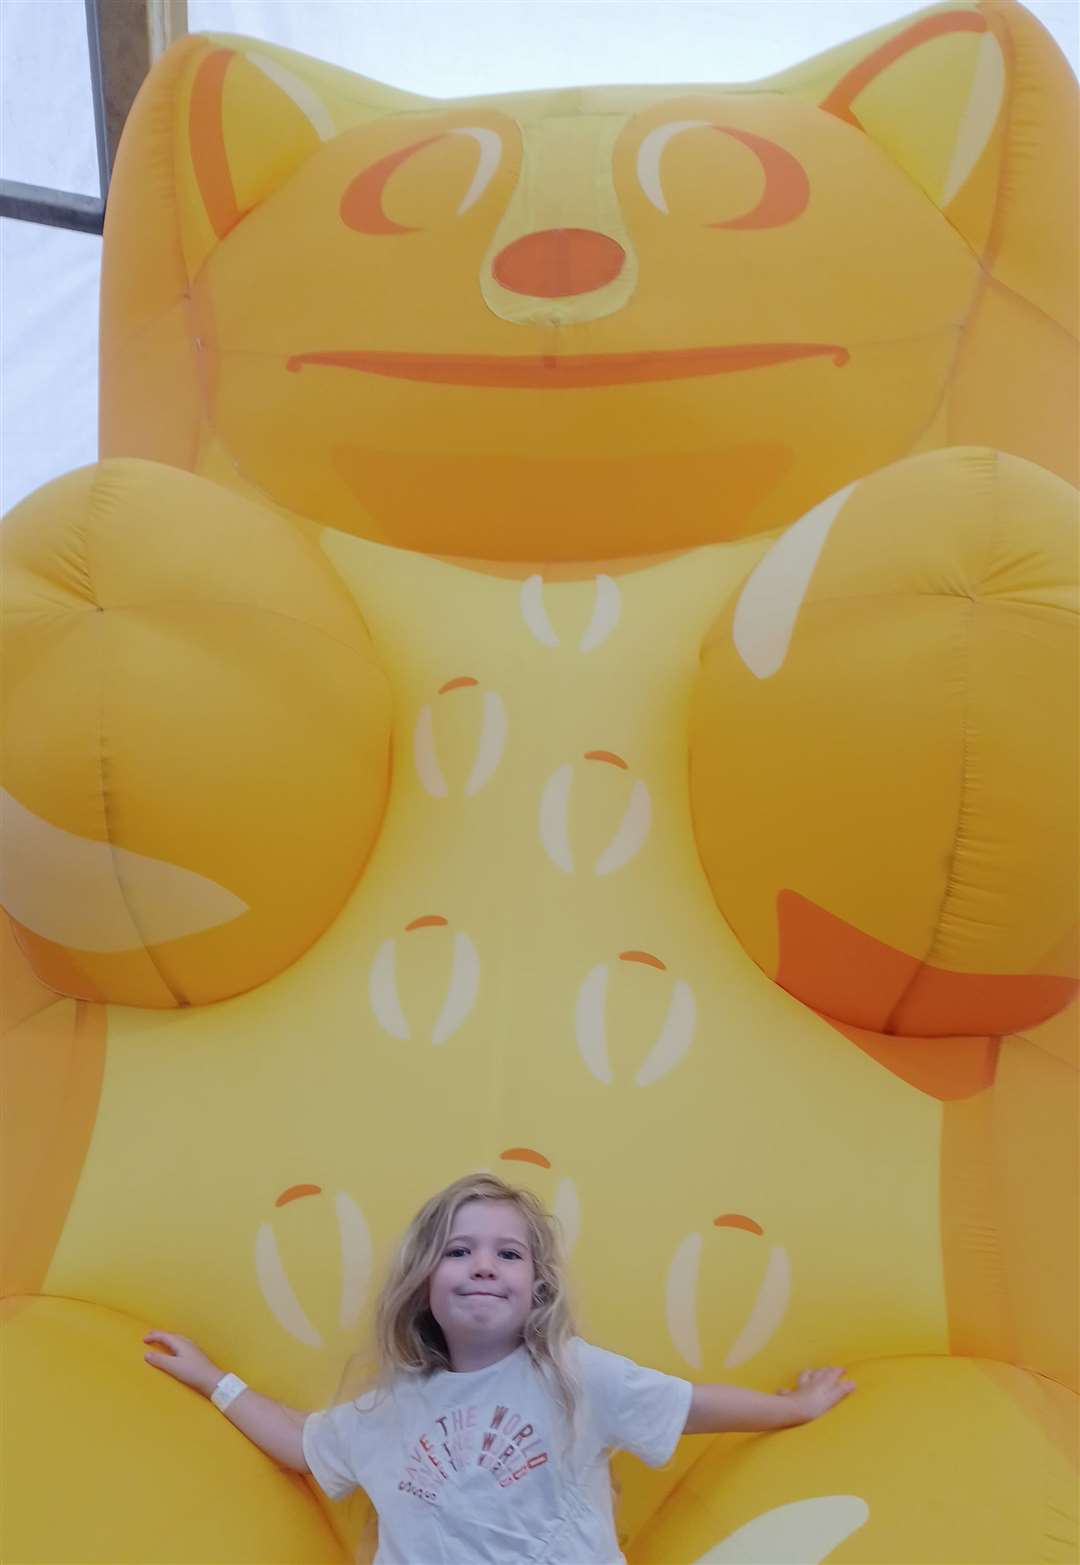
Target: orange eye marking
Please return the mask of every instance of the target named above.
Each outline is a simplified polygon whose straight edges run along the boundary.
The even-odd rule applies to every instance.
[[[501,1160],[519,1161],[529,1163],[545,1168],[551,1168],[551,1163],[543,1154],[530,1148],[524,1147],[505,1149],[500,1155]]]
[[[802,214],[808,204],[810,192],[809,180],[802,165],[790,152],[768,139],[747,131],[714,125],[715,130],[743,144],[758,158],[765,176],[765,189],[757,206],[741,216],[707,225],[717,229],[752,229],[779,226],[794,220]]]
[[[440,687],[437,693],[440,695],[459,688],[474,687],[478,685],[478,681],[474,678],[470,676],[458,676],[448,681]]]
[[[444,916],[431,914],[418,917],[405,926],[405,932],[409,932],[426,927],[447,927],[448,921]]]
[[[764,1229],[754,1220],[742,1214],[734,1213],[727,1213],[713,1219],[714,1226],[737,1228],[763,1237]]]
[[[619,959],[623,961],[636,962],[651,966],[661,971],[667,971],[666,964],[656,956],[644,951],[632,950],[620,953]]]
[[[296,1199],[321,1193],[321,1187],[313,1184],[298,1184],[288,1188],[279,1194],[274,1205],[279,1208]]]
[[[388,180],[400,165],[417,152],[443,138],[440,133],[385,156],[353,179],[343,194],[339,210],[342,221],[349,227],[359,232],[374,235],[403,234],[421,231],[414,228],[395,223],[386,216],[382,208],[382,194]]]
[[[606,762],[622,769],[628,769],[628,763],[621,757],[613,752],[602,750],[596,750],[585,753],[584,760]]]

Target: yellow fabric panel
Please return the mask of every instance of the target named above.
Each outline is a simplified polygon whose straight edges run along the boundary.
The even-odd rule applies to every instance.
[[[1001,1225],[1017,1336],[1017,1362],[1032,1366],[1058,1384],[1080,1391],[1080,1345],[1077,1330],[1080,1308],[1075,1237],[1080,1229],[1080,1181],[1075,1130],[1078,1082],[1075,1066],[1064,1065],[1033,1044],[1013,1038],[1004,1042],[995,1097],[995,1184],[1002,1197]],[[1008,1172],[1019,1163],[1026,1170],[1023,1180],[1011,1180]]]
[[[1080,479],[1080,443],[1075,436],[1080,424],[1080,394],[1075,339],[1036,307],[987,278],[958,350],[955,379],[944,405],[947,412],[947,444],[963,444],[975,440],[1021,454],[1075,485]]]
[[[1003,183],[990,251],[994,276],[1032,303],[1075,339],[1078,327],[1076,278],[1080,272],[1080,194],[1075,165],[1076,149],[1080,142],[1080,122],[1075,77],[1057,45],[1023,6],[1010,0],[989,10],[996,32],[1005,31],[1011,66],[1010,135],[1005,159],[1009,177]]]
[[[192,96],[199,73],[205,68],[212,51],[212,42],[209,38],[199,37],[199,53],[191,55],[186,72],[169,96],[164,98],[163,106],[171,120],[170,168],[166,178],[166,187],[172,191],[174,206],[173,221],[177,244],[182,250],[187,281],[190,285],[215,247],[218,237],[199,188],[199,172],[193,159],[191,131],[192,117]],[[113,454],[113,447],[104,447],[103,455]]]
[[[960,126],[970,102],[983,35],[966,33],[942,37],[909,52],[866,86],[859,95],[856,110],[860,124],[885,152],[921,186],[935,203],[941,206]]]
[[[19,506],[5,526],[7,604],[5,781],[24,832],[40,838],[42,854],[82,877],[79,907],[68,907],[62,880],[40,882],[30,864],[12,870],[17,895],[8,910],[46,943],[69,948],[90,989],[58,983],[50,951],[28,942],[27,953],[60,991],[143,1004],[205,1002],[250,986],[295,958],[329,922],[362,869],[381,819],[387,789],[388,688],[356,611],[310,540],[274,514],[168,467],[118,461],[59,480]],[[144,991],[144,946],[170,995],[156,1001]],[[265,844],[281,836],[281,851],[269,859]]]
[[[331,534],[325,548],[356,594],[380,659],[394,675],[394,798],[365,875],[328,933],[275,980],[221,1005],[173,1014],[110,1009],[110,1076],[91,1153],[47,1285],[158,1319],[166,1311],[252,1382],[299,1406],[328,1398],[368,1316],[345,1330],[339,1318],[346,1252],[334,1205],[343,1193],[360,1206],[372,1238],[365,1311],[405,1212],[464,1166],[490,1166],[529,1184],[551,1204],[575,1190],[581,1222],[572,1262],[587,1331],[598,1340],[679,1373],[770,1387],[797,1371],[798,1350],[819,1357],[946,1352],[948,1336],[939,1239],[941,1105],[884,1070],[761,976],[717,913],[697,860],[685,789],[685,719],[701,641],[714,612],[762,551],[760,541],[710,550],[618,577],[620,621],[590,653],[579,651],[598,599],[595,579],[544,584],[541,598],[558,647],[539,640],[523,617],[522,584]],[[598,965],[609,971],[605,1013],[610,1081],[590,1067],[590,1023],[575,1023],[584,981]],[[654,824],[624,867],[596,873],[640,780],[649,790]],[[465,935],[480,964],[474,1002],[443,1042],[433,1043]],[[469,794],[489,696],[500,696],[508,719],[502,757],[486,782]],[[288,1329],[283,1288],[253,1263],[258,1234],[276,1246],[285,1278],[322,1346],[314,1347]],[[540,827],[540,800],[563,765],[573,772],[565,819],[573,871],[556,864],[558,829]],[[698,1017],[684,1054],[656,1050],[678,983],[692,991]],[[679,1472],[648,1475],[626,1463],[627,1507],[660,1500]],[[201,1271],[211,1251],[234,1291],[235,1318],[206,1297]],[[126,1264],[101,1243],[102,1227],[144,1232],[143,1249]],[[407,1036],[395,1033],[380,978],[387,941]],[[147,1072],[169,1077],[170,1115],[146,1115]],[[416,731],[425,706],[432,707],[432,750],[448,792],[441,796]],[[680,1147],[669,1178],[640,1150],[658,1136]],[[761,1344],[748,1360],[725,1362],[752,1322]],[[714,1226],[730,1210],[755,1218],[764,1234]],[[629,947],[655,952],[667,972],[618,960]],[[533,1146],[552,1167],[503,1160],[505,1150]],[[675,1261],[693,1235],[701,1240],[695,1277]],[[308,1183],[321,1193],[276,1208],[279,1193]],[[196,1116],[204,1147],[197,1161],[182,1152]],[[583,758],[600,747],[622,756],[628,769]],[[665,1303],[669,1274],[680,1320],[672,1337]],[[409,922],[432,913],[449,923],[406,933]],[[146,1207],[176,1219],[144,1230]],[[471,675],[480,683],[436,694],[452,678]],[[761,1159],[765,1134],[788,1154]],[[791,1180],[794,1165],[813,1165],[814,1180]],[[658,1076],[635,1084],[651,1057]],[[390,1114],[358,1104],[407,1104]],[[258,1126],[279,1125],[272,1148]],[[701,1362],[690,1363],[692,1321]],[[587,925],[573,910],[587,897]]]
[[[105,231],[109,238],[138,231],[141,241],[123,269],[104,268],[102,282],[102,341],[110,349],[131,348],[135,337],[181,298],[188,280],[179,244],[175,218],[176,193],[173,186],[174,97],[207,47],[201,38],[179,39],[137,96],[128,121],[128,130],[117,153],[110,189]],[[113,400],[110,376],[103,377],[104,416],[108,416]]]
[[[111,334],[104,337],[102,348],[102,383],[110,389],[101,399],[100,442],[103,456],[139,456],[186,470],[194,470],[203,413],[198,381],[202,370],[202,352],[192,338],[194,324],[190,300],[182,293],[139,329],[137,348],[130,341],[117,344]],[[126,409],[121,420],[115,416],[118,404]]]
[[[1077,535],[1074,495],[1060,480],[1018,461],[970,449],[916,458],[856,486],[827,532],[808,586],[803,587],[793,534],[778,542],[706,641],[691,744],[691,786],[699,844],[719,904],[767,973],[779,971],[777,897],[788,889],[907,956],[956,973],[1028,974],[1060,943],[1075,919],[1077,645],[1074,577]],[[882,1027],[888,1012],[852,1012],[840,991],[826,1007],[837,1018]],[[1021,692],[1040,689],[1037,704]]]
[[[238,207],[244,214],[273,192],[309,157],[319,144],[319,134],[301,109],[268,78],[264,71],[241,56],[227,74],[222,105],[222,130]]]
[[[17,936],[10,918],[3,918],[0,923],[0,1036],[54,1003],[57,996],[37,979],[19,946]]]
[[[1074,1004],[1039,1026],[1024,1030],[1023,1037],[1067,1064],[1080,1065],[1080,1006]]]
[[[3,1297],[25,1302],[42,1287],[58,1237],[66,1221],[96,1117],[105,1058],[105,1007],[57,998],[5,1032],[0,1040],[0,1083],[7,1109],[2,1147],[3,1167],[2,1243]]]
[[[1057,1385],[1077,1389],[1077,1223],[1076,1068],[1021,1037],[1002,1041],[994,1086],[968,1099],[945,1105],[942,1130],[942,1246],[948,1296],[951,1353],[1024,1366]],[[1075,1006],[1052,1023],[1075,1032]],[[1020,1180],[1010,1176],[1018,1162],[1026,1171]]]
[[[824,1423],[743,1442],[730,1456],[720,1440],[680,1487],[678,1499],[632,1547],[631,1565],[664,1565],[677,1558],[703,1565],[735,1565],[748,1559],[799,1559],[853,1565],[880,1558],[923,1562],[967,1558],[998,1565],[1039,1557],[1065,1565],[1075,1554],[1077,1511],[1075,1486],[1068,1462],[1045,1427],[1058,1408],[1068,1420],[1070,1395],[1050,1382],[1038,1382],[1048,1416],[1037,1438],[1027,1438],[1031,1425],[1012,1388],[1037,1381],[1022,1370],[972,1361],[919,1358],[851,1365],[861,1391],[834,1414],[831,1432]],[[961,1517],[957,1495],[977,1491],[994,1498],[981,1515]],[[918,1493],[918,1505],[907,1504],[904,1497]]]
[[[905,18],[771,78],[767,85],[803,100],[819,104],[866,57],[919,26],[924,18],[970,15],[983,18],[987,29],[980,37],[997,41],[1004,65],[1006,89],[998,127],[991,127],[984,155],[973,165],[970,180],[947,201],[947,216],[980,253],[985,248],[994,275],[1076,338],[1079,223],[1075,154],[1079,141],[1075,77],[1057,45],[1018,0],[990,0],[981,5],[939,5]],[[967,96],[965,74],[977,64],[975,47],[980,35],[933,39],[908,52],[860,92],[854,106],[860,122],[903,162],[921,142],[923,155],[915,154],[913,173],[935,197],[948,160],[949,124],[964,135],[963,119],[956,116]],[[943,91],[942,74],[952,79]]]
[[[355,72],[323,60],[300,55],[285,47],[243,35],[213,33],[204,35],[216,48],[252,51],[261,62],[269,62],[306,84],[330,117],[334,130],[341,131],[376,117],[397,113],[406,113],[415,106],[430,104],[430,99],[387,84],[360,76]]]
[[[6,1557],[36,1565],[82,1560],[98,1565],[144,1565],[150,1558],[171,1565],[214,1560],[257,1560],[263,1565],[335,1565],[347,1559],[305,1481],[268,1461],[204,1399],[143,1362],[141,1336],[153,1324],[76,1300],[38,1299],[22,1310],[5,1305],[0,1334],[4,1365],[5,1415],[0,1427],[5,1493],[19,1505],[5,1505],[4,1541]],[[63,1475],[63,1503],[57,1497],[58,1473]],[[236,1505],[236,1493],[245,1493],[246,1504]]]

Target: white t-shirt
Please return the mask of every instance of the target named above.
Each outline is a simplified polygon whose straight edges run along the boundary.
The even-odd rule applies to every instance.
[[[370,1392],[357,1400],[309,1415],[303,1427],[303,1451],[310,1470],[326,1493],[337,1500],[359,1485],[366,1491],[380,1518],[376,1565],[622,1565],[612,1514],[608,1452],[625,1448],[656,1468],[670,1460],[685,1424],[692,1391],[690,1383],[575,1339],[570,1349],[580,1388],[572,1450],[566,1452],[565,1419],[546,1378],[535,1369],[524,1346],[484,1370],[399,1376],[388,1393]]]

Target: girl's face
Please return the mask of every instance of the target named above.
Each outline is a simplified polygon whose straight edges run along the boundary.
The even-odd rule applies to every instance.
[[[445,1335],[452,1359],[458,1349],[469,1347],[505,1347],[507,1353],[519,1344],[532,1303],[535,1273],[525,1219],[512,1202],[474,1200],[465,1202],[456,1210],[447,1244],[429,1282],[429,1308]]]

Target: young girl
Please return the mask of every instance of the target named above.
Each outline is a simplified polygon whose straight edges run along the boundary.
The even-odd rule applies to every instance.
[[[692,1385],[586,1343],[574,1334],[553,1221],[534,1196],[485,1173],[463,1177],[430,1199],[413,1220],[399,1247],[377,1306],[376,1333],[380,1378],[373,1390],[353,1401],[310,1414],[287,1408],[221,1371],[187,1338],[155,1330],[143,1338],[168,1350],[145,1353],[146,1361],[208,1396],[244,1434],[278,1462],[314,1477],[330,1497],[340,1498],[358,1485],[368,1493],[380,1519],[377,1565],[614,1565],[622,1560],[614,1528],[608,1458],[612,1449],[628,1449],[655,1468],[666,1464],[682,1434],[768,1430],[804,1423],[822,1415],[855,1388],[838,1367],[802,1372],[795,1390],[770,1395],[719,1384]]]

